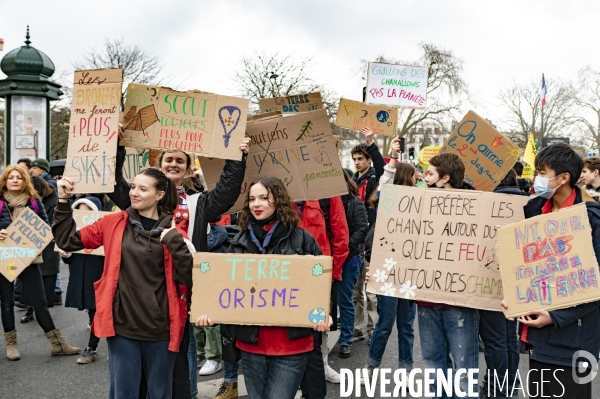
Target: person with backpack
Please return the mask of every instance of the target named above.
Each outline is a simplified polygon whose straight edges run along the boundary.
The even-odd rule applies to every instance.
[[[48,220],[43,204],[38,194],[33,187],[29,176],[24,169],[18,166],[7,166],[0,177],[0,241],[8,237],[6,230],[11,223],[27,208],[31,209],[47,224]],[[21,300],[33,306],[36,318],[51,345],[51,355],[74,355],[80,352],[80,348],[70,346],[63,338],[60,330],[56,328],[48,310],[41,272],[39,265],[42,261],[41,255],[20,273],[23,289]],[[0,275],[0,306],[5,339],[7,346],[7,359],[12,360],[19,360],[20,356],[17,346],[14,309],[14,283],[9,281],[4,275]]]
[[[345,169],[344,177],[347,185],[349,194],[342,196],[342,201],[344,206],[349,232],[349,253],[347,258],[342,267],[342,279],[337,284],[338,298],[338,304],[340,311],[340,332],[339,341],[341,358],[349,358],[353,342],[353,330],[355,323],[355,311],[353,298],[352,298],[357,279],[360,272],[361,262],[360,248],[363,243],[369,229],[367,213],[365,206],[358,196],[358,188],[351,178],[352,174],[350,170]]]
[[[597,359],[600,348],[599,332],[600,318],[600,300],[556,310],[548,311],[542,309],[530,311],[525,315],[518,318],[521,327],[519,344],[521,353],[529,354],[529,371],[527,375],[528,393],[538,392],[547,397],[565,397],[581,399],[590,399],[594,397],[592,391],[592,378],[585,383],[577,378],[578,369],[591,373],[597,371],[590,359]],[[534,164],[537,174],[534,182],[535,196],[523,207],[526,220],[539,215],[553,213],[574,205],[584,203],[591,228],[592,250],[597,262],[600,263],[600,205],[576,184],[582,172],[584,164],[581,158],[570,145],[559,143],[545,147],[537,154]],[[584,358],[581,352],[587,352],[590,358]],[[504,300],[501,307],[508,309]]]
[[[383,173],[385,162],[374,140],[374,134],[370,128],[365,127],[360,130],[365,137],[365,143],[359,144],[352,149],[351,153],[356,170],[352,178],[358,187],[358,196],[365,206],[367,211],[369,226],[375,223],[376,217],[376,210],[368,206],[368,201],[372,194],[377,191],[378,182]],[[375,294],[367,293],[365,287],[365,279],[366,271],[369,265],[364,260],[364,254],[362,266],[353,294],[353,298],[356,312],[354,331],[354,341],[363,340],[370,337],[377,321],[376,300]],[[365,327],[364,323],[365,301],[367,314],[366,337],[364,332]]]
[[[245,379],[249,397],[253,399],[292,399],[295,395],[307,365],[309,354],[314,349],[313,330],[308,328],[240,325],[228,326],[232,331],[236,346],[241,352]],[[308,232],[298,226],[300,219],[295,210],[284,184],[278,178],[267,177],[257,179],[250,183],[239,225],[242,230],[231,243],[228,253],[295,255],[321,255],[321,251],[317,242]],[[327,332],[331,323],[331,316],[328,324],[322,321],[315,325],[314,331]],[[204,314],[196,320],[196,325],[203,326],[214,325]]]

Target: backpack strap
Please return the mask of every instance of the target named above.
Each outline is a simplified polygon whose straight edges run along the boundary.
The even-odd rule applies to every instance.
[[[3,208],[4,204],[4,201],[2,200],[0,200],[0,216],[2,213]]]
[[[30,198],[30,202],[35,212],[35,213],[39,215],[39,206],[37,202],[34,198]],[[2,210],[0,207],[0,215]]]

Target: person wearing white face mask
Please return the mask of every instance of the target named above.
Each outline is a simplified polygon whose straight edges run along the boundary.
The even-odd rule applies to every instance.
[[[520,338],[521,353],[529,353],[529,365],[528,382],[530,391],[544,392],[549,396],[560,396],[578,398],[592,398],[592,388],[591,381],[585,384],[574,381],[575,371],[572,367],[578,351],[586,351],[596,355],[600,349],[600,340],[598,340],[598,326],[600,322],[600,300],[563,309],[550,311],[540,310],[531,311],[518,319],[522,326]],[[526,218],[557,211],[576,204],[585,203],[591,230],[593,249],[597,260],[600,261],[600,205],[576,185],[583,169],[583,161],[569,145],[560,143],[549,146],[540,151],[535,160],[535,167],[538,173],[535,179],[534,188],[537,195],[524,206],[524,213]],[[506,301],[501,304],[507,310]],[[546,378],[542,375],[545,370]],[[588,368],[593,367],[588,363]]]

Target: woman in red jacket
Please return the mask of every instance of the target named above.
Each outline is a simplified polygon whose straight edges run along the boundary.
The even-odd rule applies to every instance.
[[[58,247],[69,252],[85,249],[94,249],[104,245],[105,251],[105,266],[101,279],[94,284],[96,296],[96,314],[90,331],[99,338],[107,337],[109,357],[110,398],[138,398],[143,369],[148,385],[148,398],[170,399],[172,395],[172,384],[175,355],[179,348],[187,316],[186,302],[179,298],[177,284],[192,286],[191,274],[193,259],[181,234],[176,230],[172,212],[177,204],[178,196],[174,184],[158,169],[146,169],[136,176],[131,186],[130,193],[131,206],[126,210],[106,216],[95,223],[77,231],[67,193],[76,187],[72,180],[64,177],[59,183],[59,203],[55,211],[55,220],[53,231]]]
[[[237,340],[236,345],[241,351],[246,385],[250,399],[293,399],[304,373],[309,354],[314,346],[312,330],[308,328],[253,326],[236,326],[232,328],[233,337]],[[299,220],[283,182],[276,178],[262,178],[251,182],[238,225],[243,229],[232,241],[228,252],[237,253],[295,255],[322,255],[316,240],[306,231],[298,227]],[[331,324],[331,317],[329,324],[320,321],[313,329],[323,332],[328,331]],[[204,315],[195,322],[199,326],[209,326],[214,324]]]

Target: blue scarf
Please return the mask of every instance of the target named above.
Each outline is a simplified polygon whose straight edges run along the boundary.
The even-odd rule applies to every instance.
[[[272,236],[274,232],[279,224],[279,221],[276,221],[271,227],[268,231],[263,242],[261,246],[261,244],[257,238],[253,230],[252,223],[251,221],[248,225],[248,228],[252,241],[257,247],[261,254],[266,254],[266,249],[270,242]]]

